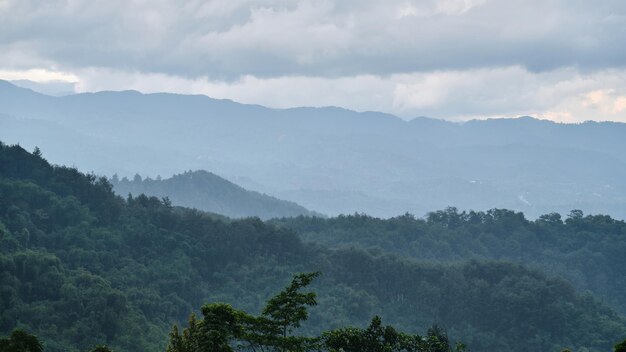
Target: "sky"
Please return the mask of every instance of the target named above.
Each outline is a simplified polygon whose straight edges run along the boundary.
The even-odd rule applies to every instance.
[[[42,89],[82,92],[106,90],[129,90],[199,94],[280,108],[299,106],[338,106],[361,111],[371,110],[392,113],[406,119],[423,116],[459,121],[476,118],[530,116],[562,122],[603,121],[626,121],[626,0],[384,0],[306,0],[228,0],[186,1],[154,0],[58,1],[0,0],[0,79],[40,81]]]

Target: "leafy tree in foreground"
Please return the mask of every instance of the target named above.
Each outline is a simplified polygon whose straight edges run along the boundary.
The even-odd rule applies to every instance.
[[[427,336],[423,337],[419,335],[412,335],[399,332],[391,326],[383,326],[380,317],[375,316],[367,329],[351,328],[343,328],[323,333],[322,338],[322,346],[332,352],[420,352],[424,351],[433,352],[458,352],[465,351],[465,346],[458,343],[455,349],[450,344],[447,334],[435,326],[428,330]]]
[[[203,314],[204,318],[198,329],[198,347],[200,351],[230,352],[234,350],[230,346],[232,340],[241,337],[243,333],[242,321],[245,315],[243,312],[236,310],[230,305],[222,303],[212,303],[214,304],[204,305],[201,310]]]
[[[43,347],[36,336],[29,334],[21,329],[14,329],[9,338],[0,338],[0,352],[43,352]]]
[[[198,322],[193,314],[190,318],[188,327],[180,334],[177,325],[171,331],[167,352],[194,352],[198,351],[217,352],[232,352],[234,345],[244,348],[263,351],[273,350],[278,351],[300,351],[311,349],[316,340],[310,338],[290,335],[294,328],[298,328],[301,322],[308,318],[307,306],[316,305],[316,295],[312,292],[302,293],[301,289],[309,285],[319,272],[299,274],[295,276],[289,286],[269,300],[261,316],[256,317],[235,309],[230,304],[220,303],[205,304],[201,309],[203,316],[203,320]]]
[[[271,337],[277,342],[276,346],[280,351],[293,350],[301,350],[311,343],[308,339],[300,337],[288,336],[295,328],[299,328],[302,321],[308,319],[308,315],[307,306],[313,306],[317,304],[316,298],[316,294],[312,292],[303,293],[299,291],[310,284],[314,278],[320,275],[317,271],[313,273],[305,273],[297,275],[292,280],[291,284],[277,295],[269,300],[262,313],[268,320],[269,325],[274,327],[274,329],[270,329]]]
[[[112,352],[112,350],[105,345],[98,345],[89,351],[92,352]]]
[[[200,324],[196,318],[195,314],[192,313],[189,318],[188,323],[188,327],[183,330],[182,335],[179,331],[178,327],[174,325],[170,334],[170,340],[166,350],[166,352],[193,352],[198,351],[199,327]]]
[[[269,300],[261,316],[255,317],[224,303],[214,303],[205,305],[201,308],[204,318],[198,323],[193,313],[187,326],[180,335],[177,325],[173,327],[167,352],[231,352],[238,348],[260,352],[273,351],[285,352],[290,351],[298,352],[310,350],[338,352],[465,352],[465,345],[459,344],[453,348],[445,332],[435,326],[429,329],[426,336],[412,335],[399,332],[391,326],[383,326],[380,317],[375,316],[367,329],[348,327],[325,332],[319,337],[292,336],[293,329],[300,327],[300,323],[308,318],[307,306],[316,305],[316,293],[300,291],[307,286],[320,274],[316,272],[296,275],[289,286]]]
[[[615,344],[614,351],[617,352],[626,352],[626,340],[625,340],[620,343],[616,345]]]

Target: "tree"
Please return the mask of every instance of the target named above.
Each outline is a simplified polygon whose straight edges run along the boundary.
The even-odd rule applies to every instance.
[[[261,316],[256,317],[234,308],[230,304],[220,303],[205,304],[201,309],[204,319],[198,323],[193,313],[189,321],[189,326],[180,334],[177,325],[171,331],[167,352],[232,352],[235,344],[241,344],[244,349],[255,351],[267,351],[271,349],[282,352],[289,351],[304,351],[313,347],[316,339],[298,336],[290,336],[294,328],[300,327],[300,323],[308,318],[307,306],[316,305],[316,294],[312,292],[300,292],[320,273],[304,273],[296,275],[285,289],[269,300]]]
[[[313,279],[319,276],[320,272],[314,272],[310,273],[302,273],[295,276],[289,286],[269,300],[262,313],[268,319],[265,323],[276,328],[273,332],[276,338],[277,346],[280,351],[305,349],[306,345],[312,342],[308,339],[299,337],[289,337],[288,335],[292,333],[293,329],[300,327],[301,322],[308,319],[308,314],[307,307],[317,305],[316,294],[312,292],[301,293],[301,289],[309,285]]]
[[[29,334],[21,329],[14,329],[9,338],[4,338],[0,339],[0,352],[43,352],[43,347],[36,336]]]
[[[456,349],[451,346],[446,333],[436,326],[428,330],[427,336],[423,337],[417,334],[413,335],[399,332],[391,326],[383,326],[381,318],[376,315],[372,320],[368,328],[364,329],[349,327],[326,332],[322,336],[322,346],[331,352],[448,352],[458,352],[465,351],[465,346],[461,344],[457,344]]]
[[[625,340],[620,343],[614,346],[614,352],[626,352],[626,340]]]
[[[571,210],[568,216],[568,220],[572,221],[577,220],[581,220],[584,216],[584,215],[583,211],[578,209],[573,209],[575,210]]]
[[[400,340],[406,340],[406,336],[399,334],[392,326],[382,326],[382,321],[380,317],[375,316],[367,329],[351,328],[353,327],[339,329],[323,333],[323,344],[330,352],[337,352],[341,351],[346,352],[391,352],[400,350]]]
[[[200,323],[198,322],[194,313],[192,313],[188,320],[188,327],[183,330],[182,334],[179,333],[178,325],[174,325],[170,333],[170,340],[167,347],[166,352],[194,352],[198,351],[199,342],[198,341],[200,326],[199,328]]]
[[[429,328],[427,333],[425,351],[434,352],[450,352],[455,351],[451,345],[446,331],[442,329],[438,325],[434,325],[430,328]],[[461,344],[457,344],[456,351],[465,351],[465,345]]]
[[[90,352],[112,352],[112,350],[105,345],[96,345],[92,350],[91,348]]]
[[[553,213],[546,214],[542,215],[538,218],[538,222],[541,222],[551,224],[555,224],[562,225],[563,223],[561,215],[558,213],[553,212]]]
[[[169,334],[170,339],[168,345],[166,349],[166,352],[187,352],[187,348],[186,350],[182,335],[179,332],[178,326],[176,325],[175,324]]]
[[[203,314],[204,318],[199,328],[198,343],[199,351],[216,352],[232,352],[231,341],[243,335],[242,317],[246,314],[234,309],[231,305],[223,303],[214,303],[212,304],[204,305],[201,310]]]

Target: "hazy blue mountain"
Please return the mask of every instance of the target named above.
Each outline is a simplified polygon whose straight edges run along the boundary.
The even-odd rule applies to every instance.
[[[553,211],[564,213],[579,207],[587,213],[602,212],[623,220],[626,214],[626,124],[606,123],[560,124],[531,118],[478,120],[461,124],[426,118],[405,121],[392,115],[372,112],[356,112],[335,107],[315,108],[274,109],[199,96],[168,94],[142,94],[134,91],[93,93],[51,97],[0,81],[0,113],[10,116],[17,128],[6,128],[9,117],[0,116],[0,138],[9,143],[21,143],[25,148],[41,147],[53,163],[74,164],[82,170],[131,177],[136,172],[153,177],[171,175],[182,170],[210,170],[229,179],[245,179],[245,187],[291,201],[325,214],[364,212],[379,216],[391,216],[408,211],[419,215],[451,205],[463,209],[485,210],[496,207],[524,211],[530,218]],[[31,130],[46,131],[46,139],[38,141],[31,137]],[[90,148],[88,153],[78,150],[71,156],[58,150]],[[56,127],[48,130],[51,121]]]
[[[261,193],[247,190],[227,180],[207,171],[200,170],[176,175],[167,179],[155,179],[147,178],[143,179],[137,175],[131,180],[124,178],[120,180],[115,176],[111,181],[115,192],[123,196],[130,194],[136,196],[144,194],[161,198],[168,197],[174,205],[184,206],[228,216],[234,218],[250,217],[255,216],[264,219],[299,216],[300,215],[316,215],[316,214],[295,203],[281,200]]]

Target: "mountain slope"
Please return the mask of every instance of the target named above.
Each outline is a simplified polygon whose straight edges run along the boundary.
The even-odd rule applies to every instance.
[[[312,287],[319,293],[319,305],[311,310],[311,316],[303,328],[305,333],[351,324],[365,326],[373,314],[380,314],[386,321],[407,331],[420,331],[434,322],[447,327],[451,335],[467,342],[474,351],[556,351],[564,347],[603,352],[626,333],[626,321],[590,296],[577,294],[571,285],[517,265],[497,262],[474,262],[451,266],[411,262],[354,250],[329,250],[301,242],[295,233],[266,224],[256,219],[224,221],[200,212],[172,207],[156,198],[141,196],[124,199],[114,195],[107,180],[82,174],[70,168],[52,166],[39,156],[27,153],[21,147],[0,145],[0,327],[1,335],[20,325],[42,337],[47,351],[83,351],[98,343],[105,343],[119,351],[162,351],[171,324],[184,319],[190,311],[205,302],[226,301],[245,311],[258,312],[262,303],[287,282],[294,272],[320,270],[323,277]]]
[[[136,178],[131,181],[125,178],[119,180],[115,178],[111,180],[115,192],[123,196],[130,194],[137,195],[144,194],[161,198],[168,197],[173,204],[215,213],[234,218],[257,216],[262,219],[297,216],[302,215],[314,215],[314,213],[292,202],[283,201],[267,195],[256,192],[246,190],[216,175],[206,171],[192,171],[181,174],[175,175],[168,179],[158,180]]]
[[[153,177],[171,175],[181,170],[210,170],[229,179],[246,177],[259,187],[253,189],[328,214],[363,212],[388,217],[407,211],[420,215],[430,210],[453,206],[463,209],[485,210],[498,207],[524,211],[530,218],[554,211],[565,213],[574,208],[626,218],[626,123],[608,123],[559,124],[530,118],[471,121],[463,124],[420,118],[408,122],[387,114],[368,112],[360,113],[338,108],[299,108],[280,110],[199,96],[167,94],[142,94],[134,91],[89,93],[58,97],[49,97],[0,81],[0,112],[19,120],[50,121],[95,140],[100,147],[93,153],[72,158],[56,151],[73,148],[74,142],[54,129],[39,145],[54,163],[75,165],[84,170],[92,170],[100,174],[131,176],[136,172]],[[0,138],[10,143],[20,143],[30,150],[36,146],[27,129],[13,130],[0,127]],[[342,202],[325,201],[328,197]]]

